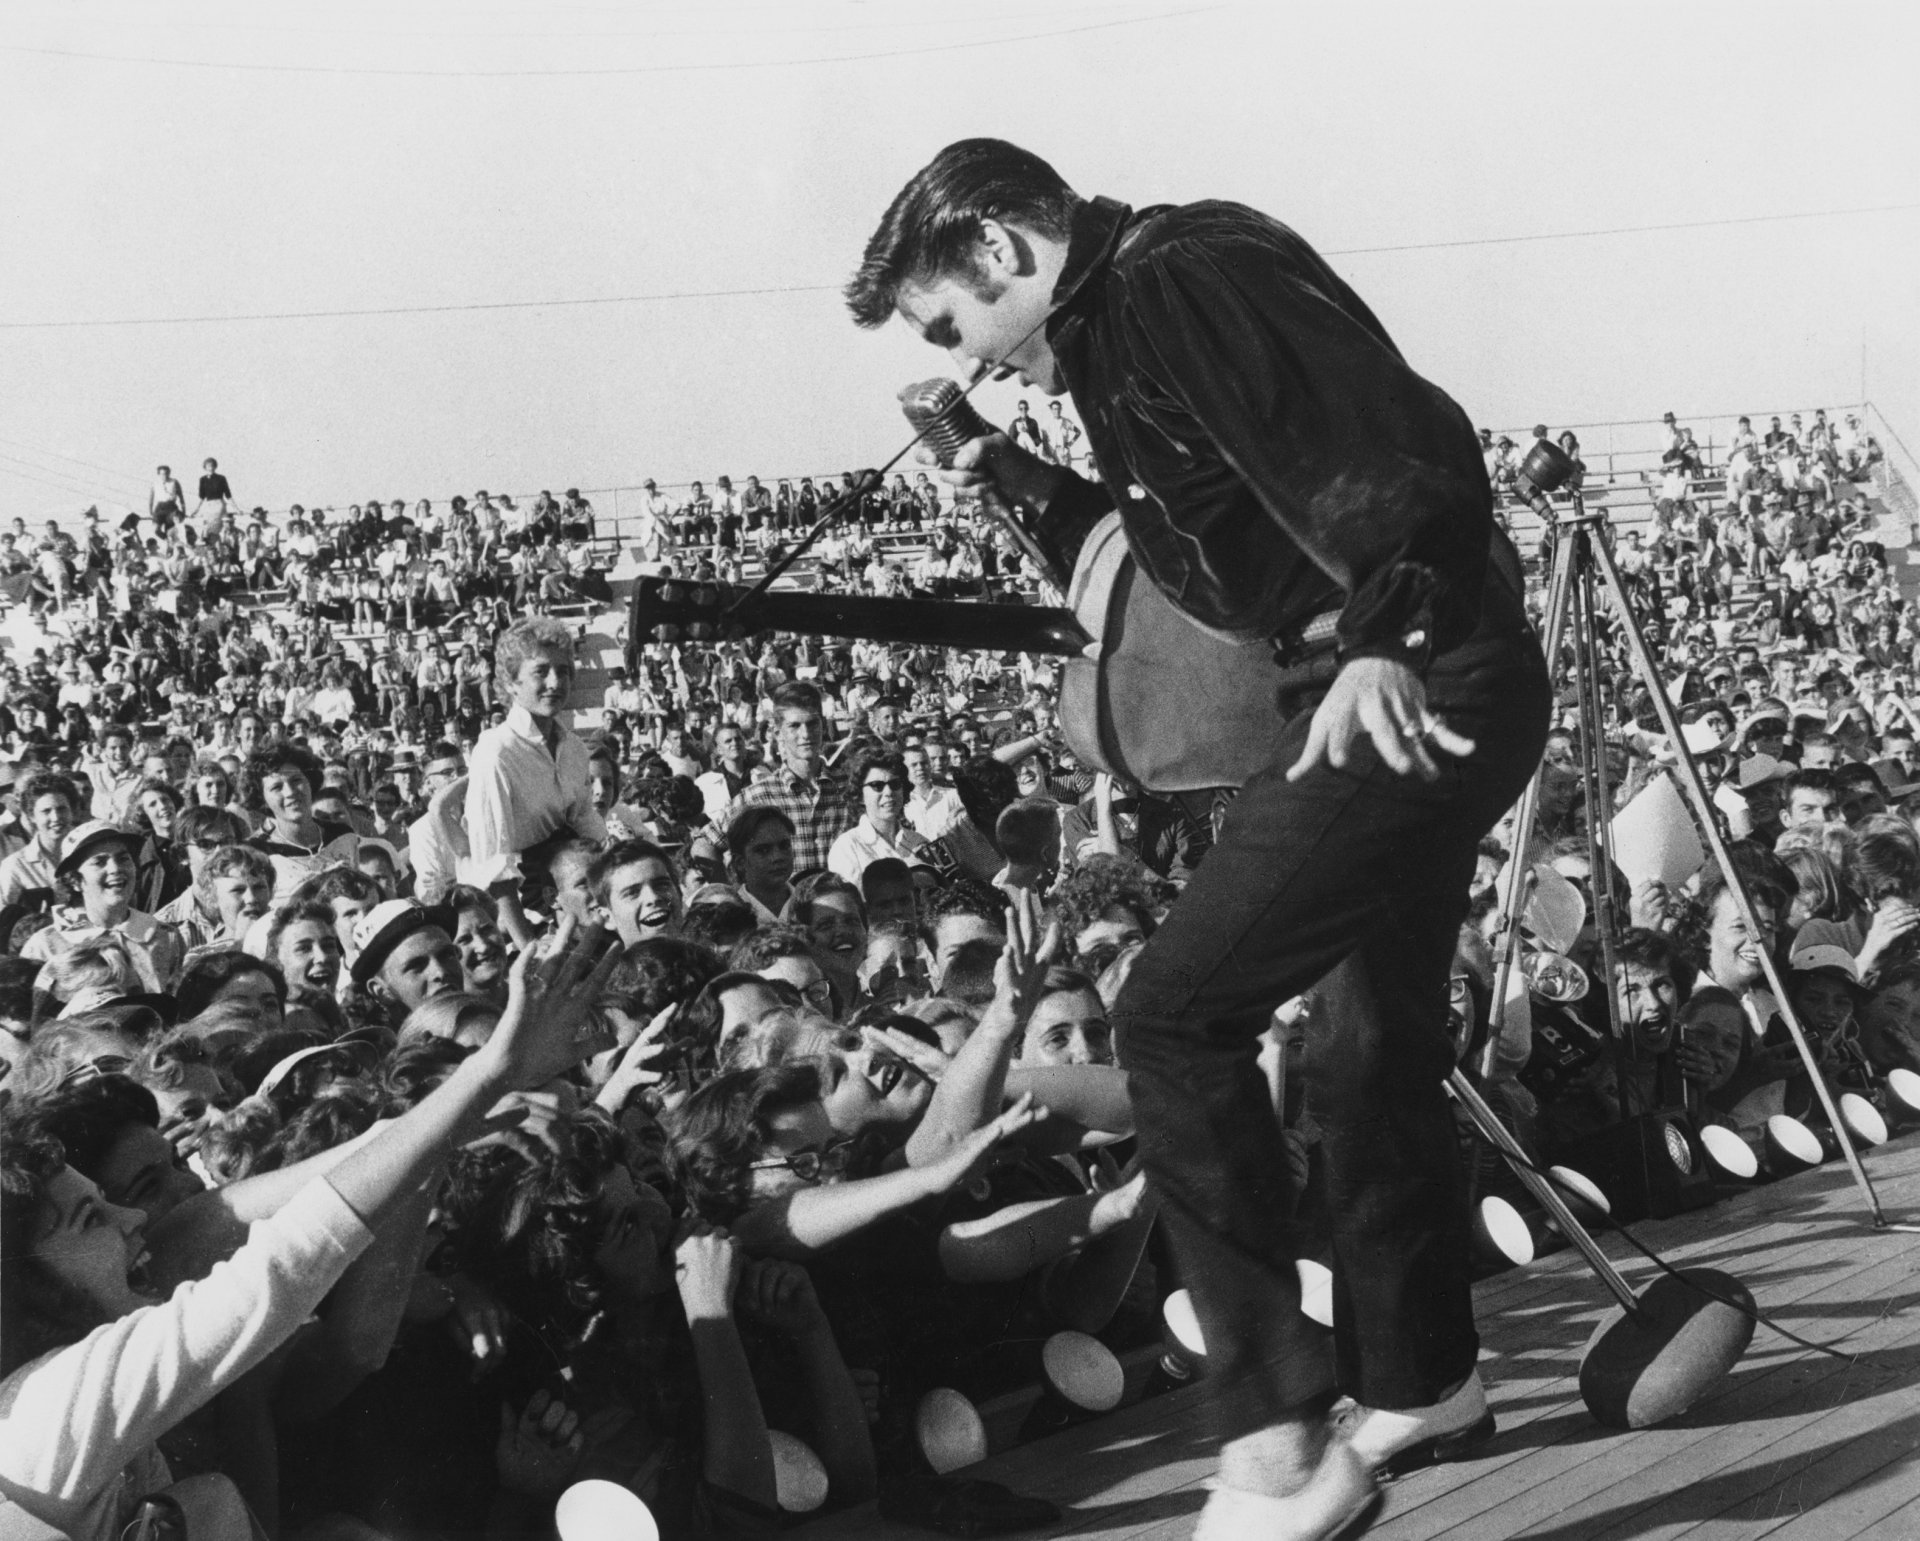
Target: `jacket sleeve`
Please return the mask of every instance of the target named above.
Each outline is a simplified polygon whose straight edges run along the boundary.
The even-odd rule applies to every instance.
[[[1402,656],[1416,665],[1467,638],[1477,622],[1491,530],[1491,493],[1472,427],[1455,403],[1409,368],[1356,299],[1335,301],[1336,280],[1302,241],[1286,240],[1174,241],[1128,265],[1120,331],[1147,390],[1158,389],[1198,426],[1278,525],[1347,596],[1336,631],[1344,653]]]
[[[203,1278],[179,1285],[170,1298],[97,1328],[86,1339],[23,1365],[0,1386],[0,1491],[31,1513],[53,1520],[86,1501],[146,1447],[265,1358],[306,1319],[373,1235],[324,1179],[316,1179],[270,1219],[255,1223],[245,1246]]]

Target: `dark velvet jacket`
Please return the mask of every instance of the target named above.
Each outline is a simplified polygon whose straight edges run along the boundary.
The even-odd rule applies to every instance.
[[[1478,622],[1493,530],[1490,489],[1474,428],[1449,396],[1412,371],[1369,309],[1301,238],[1275,220],[1238,204],[1210,202],[1140,211],[1100,197],[1077,208],[1047,336],[1079,412],[1103,487],[1077,479],[1052,499],[1035,530],[1065,570],[1090,524],[1117,504],[1135,560],[1184,612],[1205,626],[1249,639],[1281,635],[1328,611],[1340,611],[1337,636],[1344,654],[1402,656],[1417,667],[1466,639]]]

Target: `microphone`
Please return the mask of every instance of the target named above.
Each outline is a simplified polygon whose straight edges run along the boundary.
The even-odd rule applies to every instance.
[[[933,378],[904,387],[899,394],[903,412],[909,423],[934,452],[941,467],[950,469],[957,451],[970,440],[987,436],[996,430],[976,410],[955,381],[947,378]]]
[[[951,469],[955,455],[968,442],[997,432],[974,407],[958,384],[950,378],[939,377],[911,384],[898,392],[903,413],[920,438],[933,451],[941,468]],[[1060,575],[999,490],[989,482],[975,489],[984,508],[1006,531],[1043,579],[1064,594],[1064,585]]]
[[[1546,494],[1558,489],[1571,477],[1574,467],[1571,458],[1549,440],[1541,439],[1535,442],[1516,471],[1515,489],[1534,511],[1551,526],[1558,521]]]

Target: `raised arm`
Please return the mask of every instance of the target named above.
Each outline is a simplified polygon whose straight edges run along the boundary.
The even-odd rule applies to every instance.
[[[958,1143],[999,1114],[1006,1100],[1010,1061],[1036,1003],[1045,974],[1059,948],[1058,927],[1042,925],[1039,901],[1024,889],[1015,894],[1008,911],[1007,941],[995,973],[996,995],[978,1025],[946,1069],[904,1152],[910,1167],[938,1161]]]
[[[754,1252],[791,1258],[811,1255],[878,1221],[960,1186],[990,1166],[997,1148],[1009,1136],[1044,1120],[1046,1112],[1025,1099],[971,1134],[939,1160],[920,1167],[907,1167],[875,1177],[802,1187],[752,1208],[733,1226],[734,1234]]]

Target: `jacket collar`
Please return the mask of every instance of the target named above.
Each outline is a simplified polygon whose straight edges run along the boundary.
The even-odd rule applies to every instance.
[[[1133,215],[1132,207],[1101,195],[1075,207],[1069,230],[1067,259],[1052,294],[1054,312],[1047,325],[1048,340],[1055,341],[1079,320],[1083,301],[1097,286],[1092,281],[1108,267]]]

